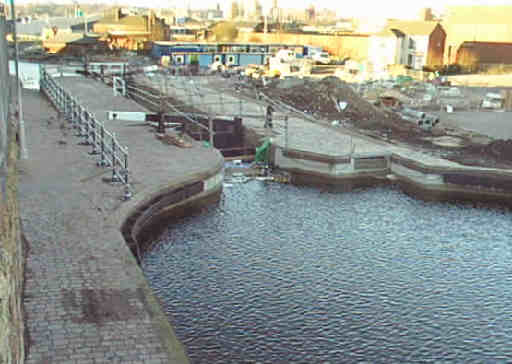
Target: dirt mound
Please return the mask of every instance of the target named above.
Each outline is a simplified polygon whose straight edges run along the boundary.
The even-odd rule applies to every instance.
[[[380,110],[365,100],[360,96],[346,83],[335,77],[328,77],[320,80],[304,80],[301,82],[290,82],[287,80],[280,81],[276,86],[267,88],[264,92],[271,96],[278,97],[283,101],[302,111],[316,114],[328,119],[339,119],[340,117],[354,121],[365,121],[381,119],[389,117],[386,113]],[[340,102],[347,102],[347,108],[340,113],[339,105]]]
[[[413,123],[402,119],[400,115],[389,109],[379,108],[366,100],[352,89],[350,85],[335,77],[328,77],[320,80],[307,79],[301,80],[281,80],[264,88],[264,93],[271,98],[288,104],[301,111],[312,114],[317,118],[330,121],[337,120],[347,121],[362,133],[382,138],[386,140],[405,144],[438,154],[445,158],[465,165],[501,168],[510,168],[512,164],[512,140],[497,140],[487,145],[468,142],[465,146],[455,149],[450,146],[436,145],[431,142],[432,137],[441,138],[447,135],[443,128],[434,128],[430,133],[423,130]],[[346,108],[341,107],[345,102]]]
[[[300,82],[289,82],[293,80],[281,80],[277,83],[265,88],[264,93],[268,96],[286,103],[297,109],[328,121],[341,120],[348,122],[361,129],[376,131],[380,134],[387,135],[393,134],[396,138],[407,139],[414,135],[422,138],[425,133],[413,123],[404,120],[397,114],[389,109],[383,109],[376,106],[366,100],[356,92],[350,85],[336,77],[331,76],[319,80],[311,79],[305,79]]]

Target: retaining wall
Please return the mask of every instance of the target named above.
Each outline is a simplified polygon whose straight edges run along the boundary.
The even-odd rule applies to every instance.
[[[143,199],[132,202],[122,218],[121,230],[126,242],[138,260],[157,236],[167,227],[169,219],[187,216],[219,200],[221,194],[224,175],[223,160],[203,173],[194,175],[181,180],[175,181],[170,185],[152,193],[145,193]]]
[[[494,170],[481,168],[463,167],[452,168],[427,165],[419,161],[394,154],[360,154],[332,157],[309,152],[293,150],[286,150],[275,146],[272,150],[272,161],[276,167],[290,172],[292,176],[292,183],[301,184],[338,186],[344,190],[350,190],[354,188],[382,184],[396,183],[405,191],[416,197],[426,200],[447,201],[474,201],[490,202],[512,206],[512,172],[505,170]]]
[[[10,123],[9,112],[9,104],[11,100],[11,89],[4,85],[10,85],[5,34],[6,25],[4,16],[0,16],[0,84],[3,85],[0,92],[0,227],[0,363],[13,364],[23,363],[25,354],[24,345],[24,326],[22,306],[24,263],[24,254],[20,228],[20,219],[17,198],[17,173],[16,166],[18,149],[16,143],[15,131]]]

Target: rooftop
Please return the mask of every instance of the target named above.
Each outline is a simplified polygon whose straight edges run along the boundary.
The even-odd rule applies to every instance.
[[[434,30],[439,23],[434,21],[412,21],[394,20],[389,22],[385,28],[398,29],[404,33],[410,35],[430,35]]]

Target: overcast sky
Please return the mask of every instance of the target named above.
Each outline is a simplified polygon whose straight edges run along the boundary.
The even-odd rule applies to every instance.
[[[317,8],[329,8],[337,11],[338,16],[349,17],[355,16],[362,17],[382,17],[405,18],[412,18],[417,16],[421,8],[430,7],[438,11],[443,11],[445,6],[454,5],[493,5],[497,4],[512,5],[512,0],[385,0],[383,1],[373,0],[278,0],[279,7],[288,8],[305,8],[312,4]],[[166,8],[171,7],[185,7],[189,1],[192,9],[196,9],[210,7],[215,7],[217,3],[220,3],[222,9],[228,9],[232,0],[158,0],[154,2],[149,2],[145,0],[77,0],[78,3],[95,3],[130,4],[136,6],[150,6]],[[16,5],[29,2],[51,2],[43,0],[15,0]],[[260,0],[265,10],[270,8],[273,0]],[[74,0],[53,0],[54,3],[67,3],[72,4]]]

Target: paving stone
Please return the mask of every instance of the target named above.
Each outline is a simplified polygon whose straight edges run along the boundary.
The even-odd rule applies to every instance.
[[[150,319],[147,304],[140,290],[146,282],[121,236],[116,215],[122,204],[122,187],[103,182],[102,178],[110,174],[95,165],[95,158],[88,155],[89,148],[77,145],[79,140],[70,129],[64,136],[63,130],[56,125],[48,125],[46,120],[57,113],[40,94],[28,90],[24,95],[24,114],[29,155],[29,160],[20,162],[19,197],[23,228],[29,245],[24,305],[30,349],[26,364],[57,363],[86,363],[137,362],[142,355],[149,362],[168,362],[166,349],[161,340],[158,329]],[[126,121],[109,122],[108,128],[115,132],[122,143],[130,147],[130,171],[135,195],[156,190],[179,178],[208,170],[222,159],[219,153],[198,145],[191,149],[184,150],[157,142],[148,129],[126,126]],[[140,111],[140,107],[129,100],[112,96],[112,90],[106,86],[100,87],[92,81],[65,80],[66,86],[82,100],[89,103],[89,109],[99,117],[106,118],[106,111],[122,107]],[[111,359],[106,357],[110,351]]]

